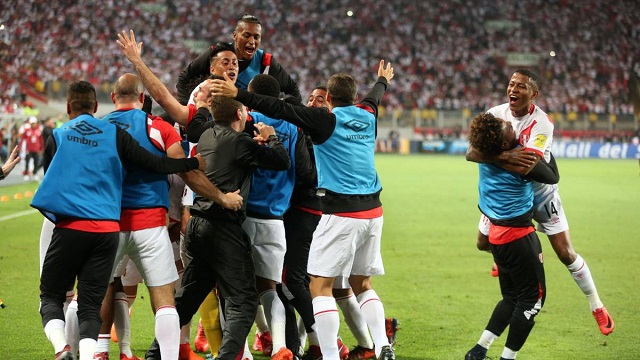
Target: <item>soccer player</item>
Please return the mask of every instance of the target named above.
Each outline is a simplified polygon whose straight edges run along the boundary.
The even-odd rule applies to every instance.
[[[123,188],[122,207],[120,222],[120,242],[116,256],[113,272],[114,277],[122,277],[122,271],[118,272],[117,266],[126,254],[134,262],[148,288],[156,320],[156,338],[160,339],[160,347],[164,358],[177,358],[179,350],[179,321],[174,305],[174,282],[178,279],[172,248],[167,229],[167,211],[169,207],[169,185],[167,176],[138,169],[129,169],[126,174]],[[184,158],[185,154],[181,144],[181,137],[170,124],[141,110],[144,100],[143,85],[134,74],[125,74],[116,81],[111,97],[116,109],[101,119],[122,128],[130,134],[148,150],[160,156],[167,156],[173,158]],[[223,194],[201,173],[188,173],[182,176],[186,183],[203,195],[226,208],[237,210],[242,203],[242,198],[234,193]],[[110,306],[109,315],[104,318],[97,350],[99,360],[108,358],[111,324],[113,320],[113,297],[103,302],[103,306]],[[125,358],[133,357],[129,348]],[[108,294],[113,296],[115,290],[109,289]],[[122,295],[126,295],[119,285]]]
[[[229,43],[235,53],[239,62],[239,72],[237,78],[237,87],[246,90],[250,81],[258,74],[268,74],[276,78],[280,86],[280,90],[286,94],[294,97],[299,103],[302,99],[297,84],[272,55],[260,49],[262,38],[262,24],[258,18],[249,14],[245,14],[238,19],[233,35],[233,43]],[[219,46],[226,43],[218,43],[205,51],[194,60],[181,72],[176,86],[180,103],[186,104],[191,95],[192,88],[189,84],[196,78],[209,75],[209,66],[210,60]]]
[[[532,168],[541,158],[549,161],[553,132],[553,124],[547,114],[533,102],[539,96],[538,75],[527,69],[518,69],[513,74],[507,87],[508,103],[491,108],[488,112],[511,123],[522,148],[505,151],[495,156],[484,156],[470,147],[467,153],[467,160],[477,162],[488,162],[495,163],[508,170],[525,168]],[[566,266],[574,280],[586,297],[602,334],[607,335],[614,330],[614,322],[599,297],[594,281],[587,263],[574,249],[570,239],[568,222],[562,204],[557,185],[541,184],[534,184],[534,219],[538,224],[538,230],[546,234],[557,256]],[[478,249],[487,250],[488,223],[482,216],[479,223],[478,242]]]
[[[64,321],[63,306],[67,289],[71,288],[77,277],[78,284],[78,314],[80,338],[79,347],[81,360],[92,360],[100,327],[100,304],[106,292],[117,248],[123,184],[126,164],[130,169],[137,165],[148,170],[168,173],[189,171],[200,167],[204,168],[204,163],[199,156],[193,159],[172,159],[156,156],[142,147],[126,132],[116,126],[93,117],[98,104],[94,87],[86,81],[77,81],[70,84],[67,95],[67,112],[71,120],[53,133],[53,141],[49,141],[44,154],[46,174],[30,205],[39,210],[56,225],[43,264],[40,288],[41,305],[40,310],[45,333],[53,346],[57,359],[74,359],[64,333]]]
[[[559,176],[556,168],[541,160],[533,169],[523,169],[518,173],[512,173],[492,164],[479,164],[479,209],[490,221],[489,239],[491,252],[499,269],[499,276],[502,298],[495,307],[492,315],[479,341],[465,356],[465,360],[484,360],[489,346],[509,325],[509,332],[500,360],[514,359],[524,344],[535,323],[534,319],[544,305],[546,289],[541,245],[532,223],[533,207],[533,183],[527,178],[532,178],[549,183],[557,183]],[[500,119],[489,113],[475,116],[470,127],[469,142],[477,151],[488,156],[495,156],[504,150],[511,149],[517,144],[515,134],[510,122]]]
[[[295,345],[288,349],[285,339],[285,308],[276,291],[276,285],[282,281],[284,259],[286,250],[286,242],[283,216],[289,207],[294,184],[297,178],[315,178],[314,170],[311,165],[304,138],[300,135],[297,127],[287,122],[266,116],[259,112],[253,111],[249,113],[254,123],[262,123],[273,126],[279,138],[288,152],[292,165],[287,171],[276,171],[257,168],[252,177],[251,188],[247,202],[247,217],[242,225],[251,240],[257,288],[272,338],[272,346],[271,359],[292,359],[292,350],[297,352],[299,346]],[[249,82],[249,91],[257,94],[278,97],[281,92],[276,78],[266,74],[258,74]]]
[[[202,301],[216,284],[221,296],[225,302],[225,324],[222,342],[217,359],[232,360],[241,352],[254,319],[257,305],[257,294],[255,286],[255,274],[251,257],[249,239],[241,225],[246,215],[245,206],[237,212],[225,210],[198,194],[195,198],[185,240],[187,253],[191,258],[183,277],[183,292],[176,295],[176,307],[182,324],[186,324],[197,310]],[[220,189],[239,188],[244,199],[249,194],[251,175],[257,166],[275,170],[287,170],[290,166],[290,160],[285,149],[277,139],[273,127],[261,124],[255,124],[258,133],[255,140],[243,132],[247,116],[246,108],[238,102],[225,98],[214,99],[211,107],[216,123],[214,127],[205,131],[200,138],[198,149],[211,163],[205,172],[211,182],[216,184]],[[211,115],[208,100],[209,92],[199,92],[196,98],[197,112],[195,116],[207,118]],[[155,343],[146,354],[147,360],[159,357],[157,347]]]
[[[371,276],[384,274],[380,248],[382,225],[382,209],[379,196],[381,187],[374,163],[374,155],[378,104],[393,76],[393,68],[381,59],[377,73],[379,77],[373,88],[362,102],[356,104],[357,84],[353,77],[344,73],[332,75],[328,81],[327,109],[292,105],[273,97],[250,93],[236,88],[231,81],[213,80],[213,94],[235,98],[251,108],[268,116],[288,121],[308,132],[314,144],[315,157],[318,174],[318,193],[321,198],[322,217],[313,235],[310,251],[308,269],[316,328],[324,360],[336,360],[340,358],[336,341],[340,322],[336,302],[332,295],[332,287],[336,276],[348,276],[352,288],[357,297],[374,341],[376,354],[381,360],[395,359],[395,355],[386,335],[384,309],[381,301],[372,287]]]
[[[209,118],[198,117],[194,119],[197,109],[194,101],[194,97],[198,91],[208,92],[208,80],[202,81],[200,85],[194,85],[194,79],[190,79],[188,101],[183,105],[174,97],[160,80],[148,67],[141,57],[142,43],[136,43],[135,32],[131,29],[128,33],[124,31],[118,34],[118,42],[128,60],[133,64],[145,87],[153,98],[157,101],[171,119],[186,128],[189,133],[199,129],[198,138],[204,129],[210,127],[203,125],[209,122]],[[211,58],[207,58],[208,71],[204,76],[222,76],[224,74],[235,82],[238,72],[238,61],[231,45],[223,43],[217,45],[209,54]],[[218,307],[217,298],[213,294],[207,297],[200,312],[213,315],[205,317],[204,331],[210,334],[210,342],[218,343],[217,338],[219,325],[207,322],[217,317],[215,313]],[[193,190],[187,186],[184,198],[184,205],[190,207],[193,203]],[[189,155],[195,154],[197,141],[191,141],[189,145]],[[180,347],[186,349],[188,343],[182,342]],[[199,76],[195,84],[199,82],[203,76]],[[190,332],[186,328],[184,332]],[[211,350],[216,351],[215,347]]]
[[[29,124],[21,135],[20,142],[20,146],[25,148],[27,153],[25,159],[26,166],[24,172],[24,180],[39,180],[39,176],[37,174],[42,165],[40,155],[44,149],[44,143],[42,135],[42,127],[35,116],[30,116],[28,123]],[[29,169],[30,160],[33,160],[33,169],[31,172]]]

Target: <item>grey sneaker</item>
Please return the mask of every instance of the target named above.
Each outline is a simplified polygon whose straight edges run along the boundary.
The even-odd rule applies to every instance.
[[[393,348],[389,345],[382,347],[380,355],[378,359],[381,360],[395,360],[395,356]]]

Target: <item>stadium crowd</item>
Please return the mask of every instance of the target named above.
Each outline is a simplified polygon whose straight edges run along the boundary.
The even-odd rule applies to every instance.
[[[396,61],[398,77],[394,90],[384,98],[383,105],[391,107],[453,109],[485,109],[503,100],[504,80],[512,69],[505,65],[505,53],[532,53],[540,55],[539,70],[543,78],[543,95],[537,103],[550,112],[559,111],[630,114],[634,111],[629,96],[629,78],[634,64],[640,55],[640,12],[634,0],[624,0],[611,3],[593,0],[579,2],[526,0],[515,3],[505,0],[458,1],[454,2],[420,1],[366,2],[362,0],[342,0],[330,2],[259,1],[202,1],[183,6],[174,1],[75,1],[9,0],[1,17],[4,29],[0,31],[2,62],[3,93],[16,88],[11,82],[26,81],[38,89],[44,89],[55,80],[66,82],[83,77],[96,85],[104,81],[112,82],[130,66],[120,58],[114,40],[118,31],[131,28],[139,29],[139,38],[144,42],[150,67],[167,83],[174,84],[181,69],[201,52],[204,46],[221,40],[230,41],[235,21],[239,14],[249,12],[264,20],[263,48],[275,55],[298,83],[302,93],[307,93],[314,85],[325,82],[330,74],[340,71],[367,75],[377,59],[386,58]],[[368,84],[371,79],[359,78],[361,84]],[[203,45],[188,46],[198,40]]]
[[[374,160],[379,105],[395,75],[391,63],[381,59],[376,70],[371,59],[393,58],[404,77],[384,101],[390,108],[483,109],[503,101],[506,78],[514,65],[504,58],[514,55],[537,62],[550,90],[538,103],[555,111],[632,113],[631,98],[626,95],[637,54],[630,42],[592,42],[603,31],[634,39],[633,16],[615,6],[591,8],[580,17],[599,20],[576,22],[556,17],[583,10],[561,0],[533,14],[524,7],[541,4],[476,3],[440,4],[411,2],[368,4],[367,13],[359,13],[366,3],[314,4],[314,10],[289,1],[250,3],[251,9],[238,9],[237,3],[202,1],[192,6],[179,7],[169,1],[89,4],[28,2],[1,24],[4,87],[16,93],[16,81],[25,81],[40,91],[53,82],[69,82],[66,107],[70,121],[54,132],[53,118],[44,128],[35,116],[30,117],[19,140],[26,153],[25,180],[34,179],[42,164],[48,169],[30,205],[45,215],[41,235],[40,311],[44,331],[59,360],[109,359],[112,321],[119,340],[120,359],[140,360],[130,349],[128,296],[121,277],[128,255],[148,287],[155,316],[155,339],[144,358],[197,359],[189,343],[191,317],[212,310],[218,315],[200,319],[209,349],[220,360],[234,359],[251,360],[247,337],[255,320],[258,340],[270,331],[270,343],[260,340],[262,353],[273,360],[364,359],[393,360],[397,319],[386,317],[381,300],[371,285],[371,276],[384,274],[380,250],[382,230],[381,187]],[[464,357],[468,360],[484,359],[489,345],[509,326],[509,335],[501,359],[513,360],[526,340],[546,293],[539,241],[532,223],[534,191],[531,182],[520,179],[514,190],[520,192],[518,210],[492,215],[506,205],[484,201],[483,191],[503,191],[492,184],[481,186],[480,208],[489,220],[480,222],[477,249],[493,251],[503,296],[477,344]],[[515,70],[507,87],[511,100],[484,113],[486,130],[496,146],[485,151],[472,126],[467,161],[484,163],[527,138],[526,151],[512,157],[524,176],[539,164],[556,166],[550,151],[553,122],[532,101],[538,97],[538,76],[532,70]],[[536,218],[548,235],[557,254],[587,298],[601,334],[610,335],[615,325],[598,295],[585,262],[572,248],[557,189],[549,186],[542,203],[548,218]],[[185,64],[215,40],[230,40],[233,31],[234,46],[218,43],[205,54],[205,82],[195,70],[188,77],[187,106],[172,96],[162,82],[172,83]],[[306,108],[279,100],[280,90],[295,99],[299,94],[280,64],[288,64],[306,96],[311,85],[327,82],[327,87],[314,87]],[[111,97],[116,109],[101,119],[94,117],[99,104],[94,84],[115,83]],[[356,80],[342,71],[378,78],[366,97],[358,99]],[[340,338],[340,306],[358,344],[349,351]],[[144,88],[185,132],[150,114],[150,102]],[[523,271],[510,265],[512,254],[530,246],[524,254],[537,265]],[[524,228],[522,233],[488,237],[489,226]],[[279,62],[256,50],[261,34],[266,37],[264,48],[273,50]],[[300,337],[290,303],[301,316],[306,334]],[[387,135],[390,149],[398,148],[400,134],[394,130]],[[170,201],[169,173],[181,173]],[[287,276],[295,270],[299,264],[299,292]],[[568,29],[561,43],[571,52],[558,47],[557,29]],[[137,34],[148,50],[144,56],[132,29],[144,29]],[[556,175],[530,178],[554,184],[559,180]],[[265,32],[254,15],[236,16],[249,10],[265,21]],[[209,297],[219,298],[204,311],[200,305]],[[133,75],[122,55],[132,64],[138,76]],[[315,106],[314,96],[329,104]],[[184,253],[170,243],[182,242]],[[185,151],[187,141],[199,147]],[[45,129],[54,140],[45,142]],[[261,316],[268,327],[260,331]],[[304,242],[298,248],[287,243]]]

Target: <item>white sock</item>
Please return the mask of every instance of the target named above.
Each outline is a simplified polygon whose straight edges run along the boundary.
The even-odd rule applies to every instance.
[[[70,347],[70,349],[73,354],[77,354],[79,349],[79,342],[80,338],[79,331],[79,326],[77,314],[78,307],[77,300],[73,299],[69,305],[65,314],[65,336]]]
[[[242,359],[245,360],[253,360],[253,357],[249,347],[248,342],[246,339],[245,342],[243,354]]]
[[[95,348],[95,352],[97,353],[110,352],[110,348],[111,336],[109,332],[108,334],[99,334],[97,342]]]
[[[191,331],[191,320],[190,322],[181,327],[180,334],[180,344],[190,343]]]
[[[603,305],[600,299],[594,282],[588,266],[586,262],[580,255],[577,255],[576,260],[571,264],[566,267],[570,272],[574,280],[586,296],[590,304],[591,311],[603,307]]]
[[[317,333],[315,330],[316,326],[315,327],[315,323],[312,327],[314,330],[313,332],[307,333],[308,341],[309,339],[309,344],[310,346],[313,345],[319,346],[319,341]]]
[[[323,355],[323,359],[330,360],[339,359],[339,352],[336,340],[338,335],[340,320],[335,299],[330,296],[318,296],[312,299],[315,322],[315,332],[317,335],[321,351]]]
[[[369,349],[373,349],[374,344],[368,329],[367,324],[364,319],[358,302],[353,294],[337,299],[336,301],[342,312],[346,323],[357,341],[359,346]]]
[[[79,349],[80,355],[79,360],[92,360],[94,356],[96,348],[96,340],[91,338],[84,338],[79,341]]]
[[[306,329],[301,317],[300,316],[297,320],[298,333],[299,337],[299,342],[301,349],[304,349],[306,345],[307,335]],[[317,335],[316,337],[316,342],[317,340]],[[316,344],[313,345],[317,345],[317,342]]]
[[[180,335],[179,317],[177,312],[175,306],[162,306],[156,311],[155,320],[155,333],[161,353],[161,358],[166,359],[177,359],[179,355]]]
[[[75,294],[75,290],[71,290],[66,292],[66,296],[65,301],[63,305],[63,313],[66,313],[67,310],[69,305],[74,298]]]
[[[368,290],[357,296],[363,317],[369,328],[375,347],[376,356],[379,356],[383,346],[390,345],[386,333],[384,307],[377,294],[374,290]]]
[[[517,351],[514,351],[506,347],[503,350],[501,357],[501,358],[508,359],[516,359],[517,353]]]
[[[116,292],[114,302],[114,323],[118,340],[118,344],[121,354],[125,354],[127,357],[131,357],[132,353],[130,345],[130,323],[128,302],[126,293],[122,292]]]
[[[54,352],[57,353],[63,350],[66,345],[68,345],[65,335],[65,321],[58,319],[51,319],[44,327],[44,331],[48,339],[52,344],[54,348]]]
[[[286,347],[286,333],[285,335],[286,320],[285,309],[275,289],[271,289],[264,292],[260,295],[260,301],[263,305],[266,318],[272,339],[273,345],[272,355],[276,354],[281,349]]]
[[[488,330],[484,330],[478,342],[478,344],[486,349],[490,349],[489,348],[494,341],[499,337]]]
[[[261,333],[268,332],[269,328],[266,317],[265,318],[264,305],[260,304],[257,309],[255,322],[258,332]]]

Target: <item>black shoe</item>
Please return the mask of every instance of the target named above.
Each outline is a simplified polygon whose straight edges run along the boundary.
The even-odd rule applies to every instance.
[[[490,358],[486,356],[486,352],[487,350],[478,345],[474,346],[471,350],[469,350],[465,356],[465,360],[491,360]]]
[[[389,345],[382,347],[380,355],[377,360],[395,360],[395,356],[393,348]]]

